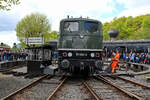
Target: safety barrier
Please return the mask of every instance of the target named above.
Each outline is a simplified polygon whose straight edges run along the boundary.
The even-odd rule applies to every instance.
[[[0,62],[0,69],[12,67],[17,66],[25,66],[26,65],[26,61],[9,61],[5,62]]]

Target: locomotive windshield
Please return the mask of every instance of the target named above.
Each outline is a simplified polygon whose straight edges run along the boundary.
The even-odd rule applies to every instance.
[[[96,22],[85,22],[85,32],[92,33],[99,31],[98,30],[98,23]]]
[[[79,23],[77,22],[64,22],[64,31],[68,32],[72,32],[79,31]]]

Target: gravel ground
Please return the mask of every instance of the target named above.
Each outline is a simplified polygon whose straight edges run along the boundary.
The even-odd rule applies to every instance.
[[[147,76],[149,76],[150,78],[150,75],[139,75],[133,77],[129,77],[121,76],[121,77],[134,81],[138,82],[139,83],[143,84],[150,87],[150,80],[146,79]]]
[[[129,82],[124,81],[119,79],[114,79],[109,77],[105,77],[108,79],[112,82],[125,89],[133,93],[138,94],[144,97],[145,98],[150,99],[150,90],[141,88],[141,87],[133,84]],[[136,82],[137,82],[137,81],[136,80]]]
[[[92,98],[89,93],[88,93],[86,89],[83,85],[83,83],[82,85],[83,79],[78,79],[74,78],[72,79],[68,79],[67,81],[61,89],[62,90],[58,91],[55,97],[55,98],[52,99],[54,100],[92,100]]]
[[[88,84],[92,87],[94,91],[96,91],[97,94],[103,98],[103,100],[132,100],[129,98],[125,95],[120,92],[116,89],[107,84],[102,82],[95,79],[90,79],[88,82]]]
[[[81,83],[82,83],[83,80],[81,79],[74,79],[74,78],[72,79],[67,81],[61,90],[60,89],[53,100],[90,100],[92,99],[90,95]],[[60,82],[60,77],[55,77],[51,79],[44,80],[40,83],[34,87],[30,90],[27,90],[22,94],[17,95],[14,99],[15,100],[45,100],[48,96],[56,87]],[[24,79],[24,77],[22,76],[16,77],[12,75],[4,75],[0,73],[0,99],[5,96],[6,96],[14,91],[19,89],[36,79],[38,78],[30,79]],[[120,93],[115,89],[112,89],[112,87],[109,87],[105,84],[99,81],[93,80],[90,79],[88,82],[97,92],[100,96],[100,93],[104,99],[105,100],[128,100],[130,99]],[[150,80],[147,80],[146,77],[150,75],[146,74],[148,75],[138,75],[134,77],[129,77],[121,76],[123,77],[140,83],[150,86]],[[27,70],[26,67],[21,67],[23,68],[15,69],[13,70],[16,71],[26,73]],[[130,70],[128,71],[117,71],[117,73],[131,73],[134,71]],[[137,91],[141,92],[141,90],[137,89]],[[136,88],[133,88],[133,90],[136,90]],[[126,86],[129,86],[127,83]],[[146,91],[149,92],[150,94],[150,91]]]
[[[35,86],[30,89],[26,90],[24,93],[20,94],[19,94],[16,96],[15,96],[14,100],[21,100],[19,99],[26,100],[46,100],[46,98],[50,95],[51,91],[53,91],[60,82],[60,80],[59,82],[60,77],[54,77],[51,79],[45,79],[43,80]]]
[[[26,85],[34,80],[35,79],[24,79],[24,77],[17,77],[10,75],[4,75],[0,73],[0,99],[5,96],[6,96],[14,91],[19,89]]]

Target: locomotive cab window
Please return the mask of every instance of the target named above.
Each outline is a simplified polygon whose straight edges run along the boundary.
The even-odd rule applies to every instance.
[[[75,32],[79,31],[79,23],[77,22],[64,22],[64,31],[69,32]]]
[[[93,33],[98,31],[98,23],[96,22],[85,22],[84,28],[85,26],[85,32],[89,33]]]

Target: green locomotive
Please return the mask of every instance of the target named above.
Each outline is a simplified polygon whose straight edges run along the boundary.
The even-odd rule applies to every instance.
[[[61,20],[60,25],[60,33],[58,45],[58,49],[59,57],[58,61],[59,63],[59,67],[60,71],[67,74],[76,75],[81,74],[85,75],[89,75],[93,74],[97,71],[102,70],[103,63],[102,60],[102,52],[103,44],[102,29],[102,25],[99,21],[86,18],[69,18]]]

